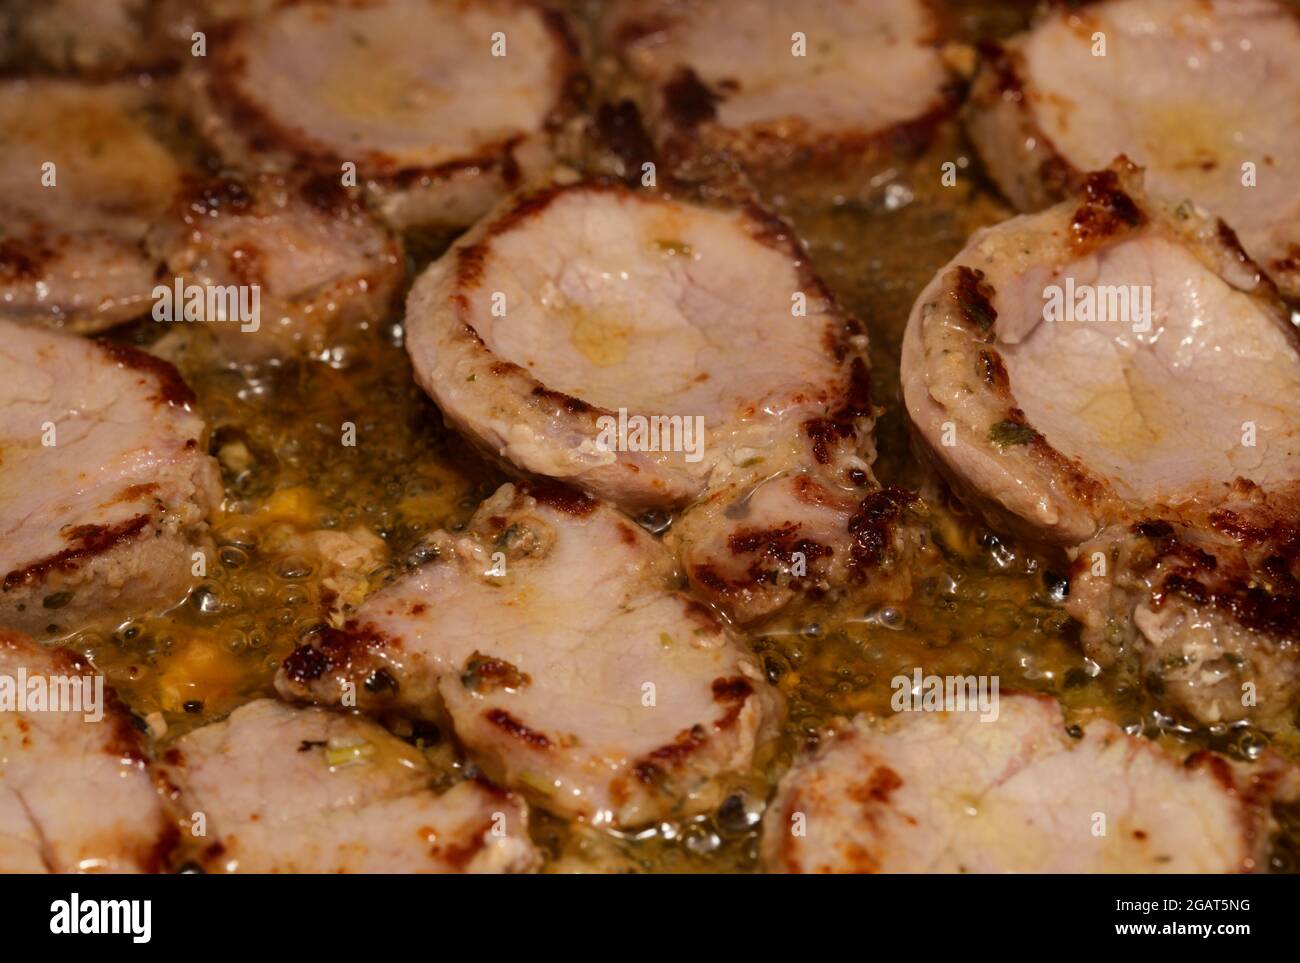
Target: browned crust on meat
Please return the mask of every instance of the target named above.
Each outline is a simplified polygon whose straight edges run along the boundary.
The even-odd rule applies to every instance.
[[[1198,606],[1209,607],[1253,631],[1281,639],[1300,637],[1300,583],[1293,572],[1300,567],[1300,526],[1290,519],[1276,518],[1261,524],[1227,508],[1209,512],[1209,525],[1237,541],[1258,558],[1253,566],[1245,556],[1221,552],[1217,555],[1179,537],[1179,528],[1165,519],[1147,519],[1132,525],[1132,531],[1150,541],[1150,551],[1141,561],[1149,570],[1162,563],[1167,569],[1152,593],[1152,602],[1158,609],[1174,596],[1184,598]]]
[[[979,65],[966,105],[966,122],[976,147],[989,156],[995,151],[1014,148],[1025,153],[1032,170],[1031,181],[1014,190],[1006,179],[1017,175],[1008,171],[990,170],[1002,193],[1023,210],[1036,210],[1061,200],[1078,188],[1083,176],[1059,151],[1034,118],[1029,105],[1029,92],[1023,77],[1023,62],[1019,52],[1001,43],[986,40],[978,43]],[[1004,124],[1014,129],[1014,134],[1002,130],[996,136],[1000,144],[983,144],[982,127],[986,125]]]
[[[1009,376],[1001,355],[993,348],[979,350],[977,365],[977,373],[982,381],[999,396],[1005,398],[1010,398],[1010,383]]]
[[[591,515],[600,504],[595,498],[577,489],[553,480],[538,478],[519,482],[518,487],[522,493],[533,498],[539,503],[558,512],[575,517],[586,517]]]
[[[20,237],[10,237],[0,238],[0,282],[10,284],[35,281],[48,276],[50,264],[60,258],[57,247],[46,238],[42,230]]]
[[[553,742],[547,735],[531,728],[504,709],[496,708],[485,711],[483,715],[485,720],[496,728],[529,747],[536,750],[545,751],[553,748]]]
[[[394,650],[400,648],[399,640],[380,631],[372,625],[351,620],[341,629],[327,626],[321,629],[318,638],[295,649],[284,661],[282,668],[288,680],[300,685],[309,685],[331,672],[350,672],[356,667],[366,665],[374,651],[385,649]],[[381,670],[391,682],[391,690],[396,691],[398,684],[386,671]]]
[[[898,525],[908,508],[919,499],[915,493],[891,485],[873,492],[865,497],[849,520],[848,529],[852,539],[850,562],[856,578],[864,579],[868,570],[877,568],[889,560],[890,551]]]
[[[467,661],[461,675],[462,685],[468,690],[478,693],[488,693],[501,690],[516,691],[525,688],[531,684],[531,675],[520,670],[510,662],[475,651]]]
[[[177,369],[170,363],[149,353],[127,346],[97,338],[95,343],[118,365],[138,372],[153,379],[157,390],[152,399],[161,403],[187,408],[196,402],[196,397]],[[143,377],[139,384],[147,383]]]
[[[733,533],[727,540],[728,549],[735,555],[758,555],[763,558],[792,563],[794,554],[799,551],[810,561],[832,555],[833,549],[814,540],[799,537],[800,522],[789,522],[779,527],[763,529],[744,528]],[[750,576],[757,581],[765,581],[766,577],[760,572],[755,571],[756,564],[750,568]]]
[[[667,776],[667,770],[681,768],[688,758],[696,753],[708,743],[707,731],[703,725],[696,725],[678,733],[673,742],[651,751],[632,767],[633,775],[642,785],[655,786],[661,785]]]
[[[986,282],[984,272],[964,265],[958,265],[953,271],[950,283],[950,297],[962,322],[985,341],[992,342],[994,335],[994,328],[998,314],[991,302],[996,293],[992,285]]]
[[[1246,252],[1234,230],[1220,218],[1215,218],[1215,235],[1225,255],[1239,264],[1255,278],[1259,294],[1268,299],[1276,300],[1282,298],[1278,283]],[[1291,323],[1284,323],[1282,327],[1295,347],[1300,351],[1300,332]]]
[[[712,611],[708,607],[693,599],[683,598],[683,607],[685,614],[701,628],[711,633],[722,632],[722,626]]]
[[[750,682],[741,676],[714,679],[711,687],[715,701],[725,704],[742,703],[755,692]]]
[[[903,780],[894,770],[882,763],[873,767],[866,781],[851,787],[848,791],[849,797],[866,806],[887,805],[894,792],[903,785]]]
[[[872,399],[872,381],[865,362],[860,356],[853,356],[849,363],[848,370],[847,392],[840,408],[828,417],[808,419],[802,426],[810,441],[813,457],[820,464],[830,464],[832,450],[843,442],[855,448],[861,431],[868,430],[862,424],[862,420],[873,418],[877,412]],[[843,361],[843,349],[837,345],[837,358]]]
[[[20,587],[43,581],[51,572],[74,572],[90,559],[103,555],[136,538],[150,526],[151,518],[147,515],[139,515],[114,525],[76,525],[64,534],[65,539],[71,543],[69,547],[53,555],[6,574],[3,580],[3,591],[8,592]]]
[[[1090,173],[1084,178],[1082,203],[1073,216],[1071,223],[1072,240],[1077,249],[1092,250],[1146,224],[1147,216],[1135,200],[1126,193],[1115,170],[1109,169]]]

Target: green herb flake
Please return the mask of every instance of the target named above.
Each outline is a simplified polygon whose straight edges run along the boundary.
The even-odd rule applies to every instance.
[[[1013,421],[1005,420],[995,424],[989,429],[988,436],[991,441],[1003,447],[1007,447],[1028,444],[1038,436],[1036,430],[1029,426]]]

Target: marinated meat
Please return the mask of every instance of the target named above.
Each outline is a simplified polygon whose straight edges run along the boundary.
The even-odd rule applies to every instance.
[[[0,321],[0,568],[0,627],[52,634],[91,621],[144,611],[182,599],[195,566],[194,552],[206,550],[206,518],[220,502],[221,488],[215,461],[206,454],[206,425],[192,409],[193,395],[173,367],[143,351]]]
[[[465,226],[486,211],[502,194],[549,164],[548,127],[565,105],[575,68],[573,43],[559,16],[528,0],[492,0],[470,4],[449,0],[384,0],[362,4],[338,0],[279,5],[260,17],[230,20],[214,34],[207,57],[196,59],[186,72],[200,128],[233,167],[286,171],[305,167],[332,177],[354,176],[356,185],[368,189],[388,223],[400,228],[435,225]]]
[[[1037,215],[1020,217],[978,233],[920,295],[909,320],[902,355],[904,396],[917,436],[946,475],[999,527],[1070,548],[1093,536],[1104,524],[1215,498],[1240,478],[1272,491],[1300,479],[1300,347],[1273,287],[1236,244],[1230,230],[1185,205],[1171,211],[1143,195],[1136,173],[1124,164],[1089,176],[1081,195]]]
[[[807,265],[806,256],[785,224],[756,208],[710,209],[603,182],[549,190],[509,201],[462,239],[418,280],[407,302],[407,342],[418,382],[435,398],[448,421],[492,454],[520,469],[577,484],[630,510],[680,506],[729,474],[771,474],[806,444],[800,425],[847,407],[859,370],[865,379],[864,338],[857,324],[839,311]],[[871,411],[844,413],[845,432],[869,434]]]
[[[675,590],[674,559],[654,538],[612,508],[571,489],[549,484],[504,487],[480,507],[464,534],[440,534],[433,542],[438,556],[371,597],[342,631],[331,630],[289,656],[276,681],[283,696],[366,709],[448,717],[459,739],[490,777],[555,812],[601,824],[636,826],[664,817],[696,814],[718,803],[725,778],[748,770],[777,717],[778,699],[736,641],[703,606]]]
[[[1203,750],[1183,761],[1101,719],[1086,724],[1075,737],[1068,735],[1056,702],[1041,696],[1003,696],[994,722],[969,711],[901,715],[877,725],[860,719],[834,735],[786,774],[764,819],[762,852],[766,868],[781,873],[967,872],[1112,873],[1247,872],[1260,868],[1273,824],[1269,807],[1275,798],[1293,798],[1297,781],[1293,768],[1271,753],[1252,765],[1238,765]]]
[[[63,650],[39,645],[29,639],[0,629],[0,756],[0,873],[99,873],[155,872],[162,868],[177,835],[166,818],[131,718],[90,663]]]
[[[526,806],[514,796],[481,782],[463,782],[440,794],[434,791],[432,769],[422,753],[370,720],[318,708],[295,708],[265,698],[240,707],[225,720],[187,734],[166,751],[160,768],[184,842],[206,871],[262,873],[509,873],[535,870],[541,858],[528,836]]]
[[[1269,494],[1248,483],[1238,483],[1205,507],[1148,517],[1128,525],[1114,525],[1080,547],[1071,575],[1067,610],[1082,623],[1084,649],[1102,667],[1130,674],[1177,717],[1205,726],[1246,720],[1273,731],[1294,723],[1300,687],[1300,492],[1300,488]]]
[[[989,47],[970,100],[970,133],[998,187],[1022,210],[1038,210],[1080,186],[1087,172],[1106,166],[1121,153],[1146,168],[1148,190],[1175,205],[1189,199],[1233,226],[1247,252],[1277,279],[1289,296],[1300,296],[1300,156],[1291,140],[1300,126],[1300,15],[1294,4],[1272,0],[1108,0],[1073,9],[1057,5],[1029,31],[1002,45]]]
[[[691,2],[623,0],[613,6],[604,23],[605,44],[640,82],[656,141],[671,150],[706,148],[729,152],[749,161],[799,163],[818,153],[903,148],[924,141],[935,120],[952,108],[948,77],[939,52],[940,27],[926,0],[815,0],[794,4],[773,0],[695,0]]]
[[[156,128],[154,96],[147,87],[131,82],[94,83],[55,79],[12,79],[0,81],[0,130],[5,130],[5,149],[0,162],[0,221],[6,230],[0,240],[0,319],[65,326],[77,331],[98,331],[149,312],[157,265],[142,248],[147,229],[167,210],[180,183],[181,169]]]
[[[293,353],[319,354],[351,329],[380,321],[389,311],[405,269],[400,246],[365,208],[344,190],[337,179],[323,177],[289,178],[268,174],[242,179],[228,176],[192,182],[179,194],[174,217],[164,220],[149,236],[150,249],[163,264],[164,282],[200,287],[204,298],[203,324],[219,338],[228,356],[251,361]],[[207,318],[208,290],[233,291],[215,301],[223,314]],[[175,324],[187,322],[183,309],[172,297]]]

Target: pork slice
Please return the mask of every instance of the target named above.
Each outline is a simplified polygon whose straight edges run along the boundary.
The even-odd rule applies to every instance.
[[[306,167],[334,177],[344,175],[344,165],[373,196],[381,213],[394,227],[466,226],[524,178],[549,166],[548,126],[566,104],[575,63],[571,38],[560,16],[529,0],[490,0],[472,5],[451,0],[383,0],[362,4],[339,0],[280,5],[259,16],[230,20],[217,31],[209,57],[196,59],[187,71],[192,108],[203,132],[233,167],[282,170]]]
[[[0,161],[0,220],[6,229],[0,240],[0,319],[69,327],[78,331],[97,331],[145,313],[150,305],[156,264],[142,248],[146,230],[168,207],[180,181],[180,167],[155,128],[153,94],[134,82],[93,83],[49,78],[0,80],[0,128],[5,131],[5,149]]]
[[[422,274],[407,299],[406,342],[418,381],[438,403],[448,421],[490,453],[518,469],[571,482],[630,510],[680,506],[722,479],[772,475],[795,463],[809,445],[803,426],[812,419],[835,420],[847,439],[869,439],[874,412],[860,400],[867,377],[864,336],[856,322],[839,310],[809,267],[806,256],[789,227],[756,207],[708,208],[600,182],[551,189],[507,201]]]
[[[450,719],[457,736],[490,777],[553,811],[599,824],[640,825],[661,817],[702,812],[718,802],[725,777],[748,769],[775,721],[779,702],[739,643],[703,606],[677,591],[674,559],[654,538],[612,508],[569,488],[543,484],[503,487],[481,507],[464,533],[436,539],[439,556],[368,599],[347,626],[295,651],[277,676],[277,688],[286,697]]]
[[[1253,765],[1239,765],[1204,750],[1182,760],[1102,719],[1087,723],[1075,739],[1067,734],[1057,703],[1043,696],[1003,696],[996,720],[985,722],[977,712],[903,714],[880,724],[860,718],[832,736],[785,775],[764,819],[762,851],[765,868],[774,872],[1125,873],[1249,872],[1262,867],[1272,827],[1271,802],[1295,795],[1295,769],[1271,752]]]
[[[206,871],[262,873],[507,873],[532,871],[542,860],[528,835],[527,808],[518,798],[482,782],[463,782],[440,794],[434,791],[432,767],[422,753],[375,723],[356,716],[313,707],[297,708],[264,698],[242,706],[225,720],[186,734],[164,753],[160,768],[186,846]]]
[[[131,719],[90,663],[63,650],[39,645],[26,637],[0,630],[0,781],[0,873],[156,872],[161,868],[177,835],[165,815]],[[56,695],[38,705],[33,700],[37,692]],[[28,702],[20,705],[13,701],[25,692]]]
[[[1300,126],[1300,17],[1293,4],[1272,0],[1107,0],[1076,11],[1055,6],[1030,31],[1001,46],[990,47],[971,95],[969,131],[992,176],[1011,200],[1024,210],[1037,210],[1083,182],[1084,173],[1105,166],[1122,153],[1146,168],[1148,190],[1176,204],[1188,198],[1232,224],[1247,252],[1277,279],[1291,297],[1300,293],[1300,159],[1292,140]]]
[[[923,448],[995,525],[1043,542],[1075,547],[1114,519],[1135,519],[1153,510],[1213,498],[1240,477],[1271,491],[1300,478],[1300,347],[1274,289],[1236,244],[1230,230],[1186,205],[1171,210],[1146,197],[1131,165],[1090,174],[1080,195],[1037,215],[1023,216],[978,233],[919,296],[907,325],[901,360],[906,407]]]
[[[193,408],[194,397],[172,366],[140,350],[0,321],[0,567],[0,625],[24,631],[57,633],[96,619],[106,620],[180,600],[191,580],[194,552],[206,548],[206,519],[222,497],[216,462],[206,453],[206,425]]]
[[[1273,494],[1240,482],[1205,506],[1191,506],[1178,513],[1154,514],[1131,524],[1110,526],[1080,548],[1072,569],[1067,609],[1083,625],[1082,640],[1088,655],[1105,668],[1129,673],[1174,716],[1194,724],[1209,725],[1247,721],[1271,731],[1295,722],[1300,684],[1300,487]]]
[[[930,123],[949,110],[948,77],[939,53],[940,27],[930,5],[922,0],[816,0],[794,4],[771,0],[736,0],[726,3],[622,0],[611,7],[602,26],[606,46],[642,86],[656,141],[669,148],[704,147],[732,153],[750,161],[805,163],[810,154],[864,150],[878,143],[896,147],[919,138]]]
[[[149,235],[150,248],[164,265],[164,283],[179,279],[184,286],[257,288],[257,317],[250,323],[238,318],[204,318],[230,357],[252,361],[293,353],[319,354],[351,330],[379,321],[387,314],[405,270],[400,245],[372,215],[343,189],[337,178],[321,176],[293,177],[265,174],[240,178],[228,176],[190,182],[178,198],[174,217],[165,220]]]

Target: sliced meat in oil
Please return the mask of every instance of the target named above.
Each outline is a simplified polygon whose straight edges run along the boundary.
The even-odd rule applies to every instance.
[[[940,29],[930,5],[924,0],[813,0],[795,4],[776,0],[730,0],[726,2],[624,1],[613,6],[604,24],[605,43],[641,84],[657,141],[672,148],[705,146],[755,161],[806,163],[811,153],[863,151],[875,145],[896,148],[923,137],[925,128],[951,107],[947,74],[938,50]]]
[[[1300,479],[1300,351],[1297,335],[1272,287],[1235,243],[1230,230],[1184,205],[1172,211],[1144,196],[1136,172],[1124,165],[1090,175],[1080,195],[1037,215],[1024,216],[978,233],[920,295],[908,323],[902,354],[903,393],[917,436],[940,467],[998,526],[1066,548],[1081,543],[1114,519],[1137,520],[1157,509],[1219,499],[1239,477],[1272,491]]]
[[[568,34],[558,16],[527,0],[494,0],[471,4],[445,0],[384,0],[362,4],[340,1],[278,5],[263,16],[229,22],[212,40],[209,55],[190,66],[189,78],[199,125],[231,165],[285,171],[307,167],[336,178],[354,174],[357,186],[369,188],[386,220],[398,227],[469,224],[530,172],[548,164],[547,128],[567,98],[574,54]]]
[[[1189,199],[1232,225],[1247,252],[1270,273],[1290,296],[1300,295],[1300,155],[1295,138],[1300,127],[1300,14],[1294,4],[1275,0],[1112,0],[1076,9],[1055,6],[1030,31],[989,50],[971,96],[970,132],[994,180],[1021,210],[1037,210],[1081,184],[1085,173],[1105,166],[1121,153],[1146,168],[1148,190],[1174,204]]]
[[[161,134],[152,91],[136,82],[93,83],[50,79],[0,80],[0,129],[5,131],[5,148],[0,161],[0,218],[5,230],[0,239],[0,319],[67,327],[79,331],[97,331],[149,312],[156,264],[145,251],[142,243],[149,226],[167,210],[180,183],[181,170]]]
[[[239,316],[204,318],[204,324],[220,341],[227,356],[250,361],[293,353],[319,354],[359,327],[378,322],[388,313],[405,269],[401,249],[385,228],[342,188],[338,180],[319,175],[303,178],[264,174],[246,178],[222,177],[190,182],[178,197],[175,213],[151,232],[148,246],[163,264],[163,284],[173,288],[177,279],[185,286],[200,286],[204,295],[213,288],[258,292],[255,304],[249,294],[239,305],[257,308],[247,312],[252,321]],[[188,323],[173,295],[172,302],[177,325]],[[230,298],[216,302],[229,308]]]
[[[574,483],[631,510],[680,506],[729,474],[778,472],[807,446],[802,423],[843,410],[850,402],[866,341],[858,326],[839,311],[807,265],[806,256],[785,224],[755,207],[713,209],[599,182],[549,190],[509,201],[462,239],[415,283],[407,304],[407,344],[417,379],[439,404],[447,420],[494,455],[520,469]],[[870,412],[851,411],[846,430],[869,429]]]
[[[767,870],[792,873],[933,872],[1141,873],[1246,872],[1262,868],[1273,824],[1269,807],[1276,797],[1292,798],[1297,784],[1293,769],[1272,753],[1252,765],[1238,765],[1205,751],[1180,761],[1144,738],[1127,735],[1113,724],[1097,719],[1069,736],[1055,702],[1042,696],[1003,696],[996,720],[983,721],[976,711],[906,714],[875,725],[861,719],[832,735],[784,777],[764,820],[762,851]]]
[[[1300,487],[1269,494],[1248,483],[1239,483],[1212,505],[1179,512],[1155,513],[1131,524],[1115,524],[1079,548],[1071,574],[1067,609],[1082,624],[1084,649],[1100,665],[1126,674],[1178,718],[1207,726],[1247,721],[1270,731],[1282,730],[1295,721],[1300,684]]]
[[[242,706],[227,719],[189,733],[164,752],[161,769],[185,847],[208,872],[287,873],[521,873],[537,869],[541,860],[528,835],[526,806],[514,796],[481,782],[463,782],[444,792],[435,792],[433,768],[420,751],[364,718],[312,707],[296,708],[264,698]]]
[[[435,538],[438,557],[370,597],[347,626],[297,650],[284,664],[276,685],[285,696],[449,718],[459,740],[490,777],[558,813],[602,824],[629,826],[706,811],[721,801],[727,777],[748,771],[777,716],[778,700],[736,640],[698,603],[677,591],[673,558],[657,541],[617,511],[569,488],[547,484],[527,487],[505,486],[481,506],[465,533]]]
[[[175,838],[156,790],[131,718],[89,663],[60,649],[41,646],[24,637],[0,630],[0,781],[0,873],[97,873],[155,872],[162,869]],[[25,708],[13,701],[26,698]]]
[[[64,631],[88,621],[135,613],[181,600],[191,580],[193,553],[206,547],[206,519],[220,501],[221,487],[215,461],[206,453],[206,425],[192,407],[194,397],[172,365],[134,349],[0,321],[0,626],[42,633]]]

